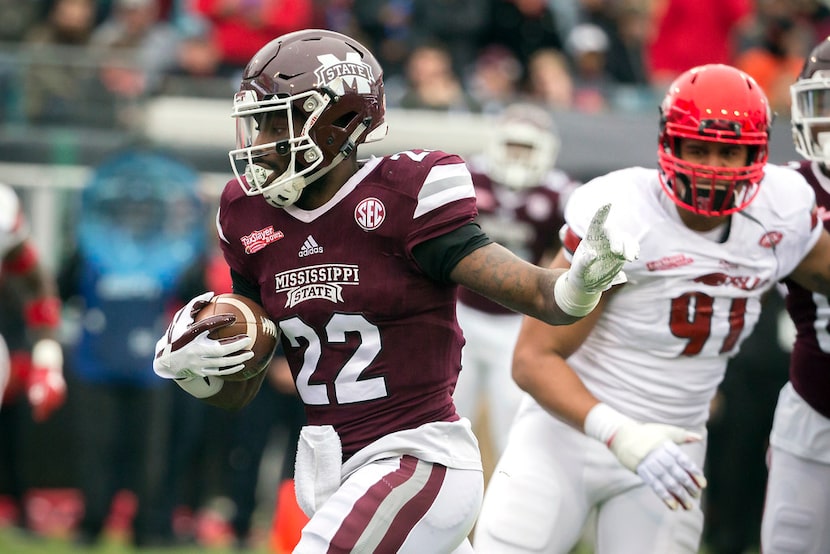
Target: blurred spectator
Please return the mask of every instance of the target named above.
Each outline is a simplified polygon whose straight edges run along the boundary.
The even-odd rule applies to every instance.
[[[569,64],[565,55],[559,51],[552,49],[542,49],[535,52],[528,61],[526,89],[528,99],[544,105],[553,110],[570,110],[574,103],[574,85]]]
[[[502,45],[490,45],[482,50],[477,58],[470,75],[468,89],[470,93],[482,107],[482,112],[495,114],[500,112],[519,97],[521,90],[522,66],[512,53]]]
[[[351,11],[359,30],[359,35],[365,38],[364,44],[376,53],[383,69],[385,79],[402,74],[411,43],[412,11],[413,0],[360,0],[352,2]]]
[[[78,481],[86,507],[78,531],[78,543],[95,543],[100,537],[115,494],[123,488],[134,492],[138,500],[132,539],[139,546],[166,544],[173,540],[171,516],[165,509],[165,477],[170,426],[170,385],[157,379],[150,368],[157,335],[162,332],[177,279],[204,249],[206,213],[196,191],[197,173],[172,158],[149,152],[125,151],[97,167],[89,184],[83,191],[77,229],[77,247],[61,271],[61,293],[77,308],[79,324],[67,363],[70,380],[70,403],[73,409]]]
[[[754,0],[655,0],[652,9],[652,35],[646,46],[647,67],[650,81],[655,88],[662,91],[681,73],[695,66],[711,63],[733,64],[735,59],[737,38],[751,22]]]
[[[794,4],[798,7],[798,21],[807,25],[812,29],[813,44],[823,37],[830,36],[830,5],[824,0],[802,0]]]
[[[555,166],[560,148],[560,139],[553,119],[546,109],[533,104],[512,103],[494,121],[494,130],[482,151],[471,157],[468,164],[475,188],[478,213],[476,222],[489,237],[528,262],[543,266],[550,261],[560,245],[556,231],[564,224],[563,211],[567,196],[579,184]],[[472,421],[482,444],[490,444],[497,459],[506,445],[508,433],[523,393],[511,378],[513,348],[522,322],[522,316],[462,286],[459,290],[457,317],[466,341],[462,351],[462,369],[453,396],[457,412]],[[481,428],[479,416],[483,403],[487,406],[488,428]]]
[[[489,29],[492,0],[412,0],[412,28],[413,44],[416,46],[430,40],[437,40],[446,47],[452,61],[453,68],[457,75],[464,76],[471,70],[481,44],[483,44]]]
[[[24,39],[25,72],[23,77],[24,91],[22,98],[24,112],[29,122],[34,124],[108,126],[112,125],[111,97],[101,85],[97,74],[96,59],[88,45],[94,28],[95,0],[55,0],[44,22],[31,30]]]
[[[648,31],[649,17],[642,0],[579,0],[580,10],[580,22],[594,24],[603,30],[608,40],[608,46],[605,53],[605,70],[616,83],[644,85],[648,83],[643,62],[643,49]]]
[[[285,33],[311,27],[314,21],[314,8],[312,0],[194,0],[192,5],[194,12],[206,18],[212,26],[214,42],[221,54],[222,64],[220,68],[220,74],[234,77],[241,72],[250,59],[260,48],[275,38]]]
[[[47,0],[27,0],[22,2],[19,0],[0,0],[0,11],[3,15],[0,19],[0,42],[16,42],[21,41],[30,30],[38,24],[46,10]]]
[[[763,37],[759,44],[746,49],[738,55],[735,65],[753,77],[767,94],[771,108],[780,116],[789,114],[790,104],[790,86],[800,74],[804,59],[811,47],[809,30],[789,19],[781,18],[763,22]]]
[[[581,23],[573,28],[567,38],[566,49],[572,60],[572,73],[574,88],[574,97],[573,108],[581,112],[594,113],[607,110],[610,95],[613,84],[609,75],[606,71],[606,56],[609,46],[609,38],[601,27],[591,23]]]
[[[412,50],[406,64],[406,89],[397,104],[400,108],[411,109],[422,109],[444,111],[479,112],[481,108],[476,101],[465,89],[459,77],[454,72],[449,54],[443,46],[435,42],[418,46]]]
[[[166,75],[162,91],[165,95],[182,96],[215,97],[225,98],[235,90],[236,85],[229,77],[220,75],[222,61],[221,54],[213,40],[209,24],[197,18],[191,18],[186,27],[181,33],[181,39],[178,45],[175,64]]]
[[[525,68],[532,55],[539,49],[552,49],[563,51],[563,41],[559,31],[554,13],[549,6],[547,0],[496,0],[492,2],[490,24],[482,39],[484,44],[502,44],[514,53]]]
[[[158,20],[160,7],[159,0],[116,0],[110,16],[93,33],[91,43],[106,53],[101,69],[101,80],[105,88],[119,100],[118,113],[119,121],[127,125],[132,123],[133,111],[137,106],[136,101],[158,91],[162,82],[163,75],[175,66],[179,37],[172,24]]]

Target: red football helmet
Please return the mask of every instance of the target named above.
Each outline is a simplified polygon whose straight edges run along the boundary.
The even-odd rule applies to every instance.
[[[797,81],[790,87],[791,97],[791,124],[796,151],[806,159],[830,165],[830,36],[816,46],[807,57]]]
[[[676,204],[695,213],[710,216],[721,216],[737,212],[747,207],[758,193],[768,155],[768,141],[772,116],[766,95],[752,77],[734,67],[718,64],[698,66],[683,73],[671,84],[660,108],[661,117],[658,153],[661,186]],[[749,146],[749,155],[745,165],[740,167],[722,167],[693,163],[683,160],[679,154],[681,139],[693,139],[721,143]]]
[[[229,153],[232,168],[240,185],[248,195],[263,194],[269,203],[277,207],[285,207],[296,202],[305,186],[321,177],[351,154],[358,144],[382,139],[386,135],[384,90],[382,69],[373,55],[358,42],[344,35],[326,30],[311,29],[286,34],[265,45],[251,60],[245,69],[239,91],[235,95],[232,115],[237,121],[237,147]],[[259,122],[265,113],[281,111],[287,116],[288,138],[282,141],[254,145]],[[290,158],[287,169],[280,175],[255,163],[258,157],[275,151]],[[302,126],[298,128],[294,114],[301,114]],[[241,173],[238,164],[239,159],[245,163],[245,169]]]

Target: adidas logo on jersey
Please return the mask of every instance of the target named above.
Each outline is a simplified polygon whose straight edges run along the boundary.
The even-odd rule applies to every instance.
[[[309,255],[323,253],[323,246],[322,248],[310,234],[303,244],[301,248],[298,253],[299,257],[311,256]]]

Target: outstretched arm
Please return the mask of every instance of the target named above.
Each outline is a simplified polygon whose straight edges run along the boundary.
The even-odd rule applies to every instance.
[[[507,307],[554,325],[570,324],[590,313],[599,301],[601,294],[613,284],[626,280],[622,268],[625,262],[635,260],[639,250],[636,241],[608,227],[605,223],[611,206],[606,204],[596,212],[586,235],[575,252],[571,268],[547,269],[525,262],[498,244],[490,244],[474,251],[458,262],[450,275],[452,280]]]

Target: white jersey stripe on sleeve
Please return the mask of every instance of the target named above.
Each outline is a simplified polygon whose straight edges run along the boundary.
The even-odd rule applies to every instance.
[[[418,203],[413,217],[417,218],[433,210],[452,202],[466,198],[475,198],[475,192],[470,174],[465,164],[454,164],[450,165],[436,166],[432,168],[423,185],[418,197]]]

